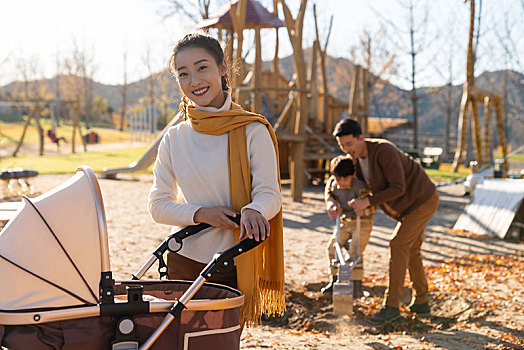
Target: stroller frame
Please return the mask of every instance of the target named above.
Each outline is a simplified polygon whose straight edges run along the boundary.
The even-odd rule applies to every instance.
[[[142,292],[150,286],[191,283],[179,281],[137,281],[154,262],[152,257],[159,258],[157,251],[133,278],[133,281],[113,281],[110,265],[107,228],[103,201],[96,176],[92,169],[86,166],[82,166],[77,169],[77,173],[82,172],[89,181],[96,209],[96,223],[100,248],[100,263],[99,304],[71,305],[53,307],[44,305],[39,308],[24,308],[13,310],[2,309],[2,300],[0,300],[0,328],[4,326],[19,326],[45,324],[53,322],[110,316],[116,318],[117,324],[117,341],[120,326],[124,325],[124,334],[130,333],[128,323],[122,322],[129,316],[151,313],[167,313],[163,321],[140,349],[148,349],[157,340],[174,318],[179,316],[183,309],[190,311],[219,311],[239,308],[243,305],[244,297],[238,290],[229,287],[206,282],[207,278],[216,271],[233,264],[233,258],[255,247],[261,243],[250,239],[243,240],[222,254],[217,254],[181,297],[174,301],[143,301]],[[204,284],[209,288],[219,288],[230,294],[223,299],[209,299],[191,300]],[[129,337],[111,345],[113,349],[138,349],[138,341],[129,341]],[[195,225],[182,230],[178,235],[180,244],[182,239],[191,234],[194,234],[209,226],[203,225]],[[115,295],[123,295],[123,291],[127,291],[127,302],[115,301]],[[172,235],[163,242],[164,248],[168,248],[168,240]],[[0,340],[2,339],[2,329],[0,329]],[[54,234],[51,227],[47,225],[50,231]],[[36,206],[26,199],[38,211]],[[235,328],[241,329],[238,324]]]

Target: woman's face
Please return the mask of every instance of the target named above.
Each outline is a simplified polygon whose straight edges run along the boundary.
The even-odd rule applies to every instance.
[[[224,103],[225,99],[222,87],[221,77],[226,74],[227,68],[224,62],[218,67],[215,58],[204,49],[197,47],[191,48],[186,48],[178,52],[175,57],[175,64],[178,83],[183,93],[191,100],[195,103],[201,106],[220,108]]]

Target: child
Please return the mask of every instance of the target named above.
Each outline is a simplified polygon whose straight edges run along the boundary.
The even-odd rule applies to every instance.
[[[153,172],[154,180],[149,196],[148,206],[152,217],[157,223],[173,226],[185,226],[203,222],[210,224],[211,228],[185,239],[183,247],[178,253],[169,253],[167,259],[170,279],[194,280],[216,253],[226,250],[242,239],[248,236],[265,242],[254,249],[236,258],[234,270],[215,274],[210,280],[232,286],[242,291],[245,297],[240,321],[250,323],[258,321],[262,314],[282,314],[285,308],[282,219],[280,183],[276,137],[265,117],[246,111],[232,101],[229,89],[228,69],[221,46],[217,40],[209,36],[197,34],[188,34],[176,44],[168,63],[168,69],[176,78],[182,92],[183,99],[180,108],[185,120],[167,131],[160,144]],[[242,213],[239,226],[227,218]]]
[[[357,248],[354,235],[357,228],[357,223],[355,211],[347,203],[355,198],[364,198],[369,195],[369,191],[364,182],[354,176],[355,172],[354,165],[352,159],[347,156],[337,156],[330,161],[330,177],[327,182],[325,189],[325,198],[327,210],[331,219],[335,218],[340,215],[340,240],[339,244],[344,247],[350,239],[349,250],[350,259],[354,259],[357,254]],[[351,278],[354,282],[354,296],[360,296],[362,292],[363,264],[363,252],[369,240],[373,222],[374,209],[370,207],[360,219],[360,235],[359,239],[360,251],[360,260],[351,273]],[[336,228],[328,243],[327,249],[328,253],[328,264],[331,274],[331,279],[328,285],[322,288],[322,292],[331,292],[333,288],[333,284],[337,281],[337,267],[332,264],[332,260],[336,258],[335,243],[337,239]]]
[[[59,145],[60,141],[67,142],[65,138],[63,137],[57,137],[55,132],[52,128],[47,131],[47,135],[51,141],[51,142],[56,143],[57,147],[57,151],[59,149]]]

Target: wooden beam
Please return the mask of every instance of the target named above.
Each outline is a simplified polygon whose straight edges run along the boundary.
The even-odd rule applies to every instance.
[[[281,113],[274,127],[275,133],[279,134],[278,133],[283,126],[284,125],[291,114],[292,109],[295,102],[296,93],[294,92],[290,92],[289,95],[288,101],[284,107],[283,111]]]
[[[260,89],[262,85],[262,69],[261,46],[261,42],[260,27],[255,27],[255,58],[253,70],[254,73],[252,83],[253,89],[253,93],[251,98],[252,102],[252,111],[256,113],[261,113],[262,107],[262,97]]]
[[[300,135],[289,133],[279,133],[277,137],[278,141],[293,142],[303,142],[307,141],[308,138],[307,135]]]
[[[304,55],[302,45],[303,24],[307,2],[307,0],[301,0],[300,7],[296,19],[294,19],[289,9],[284,0],[279,0],[284,12],[284,22],[287,29],[289,38],[293,48],[293,53],[294,65],[296,76],[296,84],[299,89],[307,88]],[[301,201],[304,181],[304,159],[305,143],[294,143],[292,149],[292,157],[290,165],[290,172],[292,181],[291,186],[291,193],[294,201]],[[294,134],[300,134],[304,133],[307,117],[308,102],[305,93],[300,92],[297,101],[298,103],[294,129]]]
[[[23,143],[27,130],[27,129],[31,122],[31,120],[40,110],[40,106],[38,100],[34,105],[29,114],[23,130],[22,134],[15,150],[11,156],[16,157]]]

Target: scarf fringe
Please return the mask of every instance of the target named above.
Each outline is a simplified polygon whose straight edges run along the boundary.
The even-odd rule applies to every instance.
[[[261,279],[258,279],[251,298],[246,298],[242,307],[240,317],[240,323],[246,326],[253,326],[261,323],[261,319],[262,315],[271,316],[283,316],[286,310],[285,302],[284,283],[277,281],[269,281]]]

